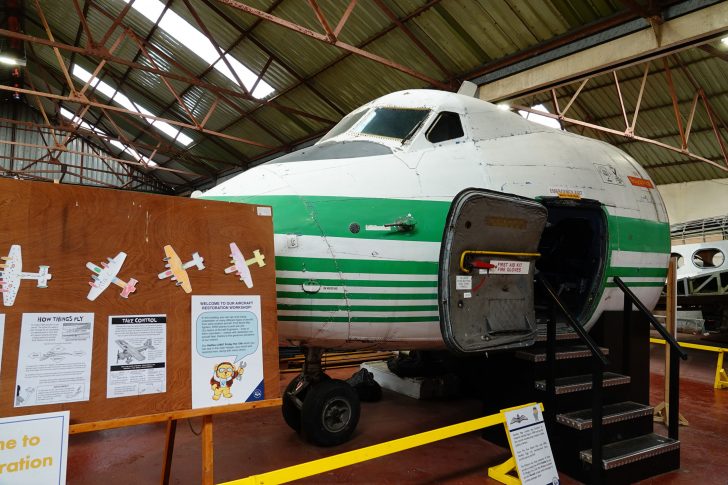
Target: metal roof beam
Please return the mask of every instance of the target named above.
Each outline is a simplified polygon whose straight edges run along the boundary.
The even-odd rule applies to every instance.
[[[301,85],[305,85],[311,89],[308,83],[309,81],[340,62],[348,58],[353,53],[347,53],[306,77],[301,79],[300,82],[278,93],[276,97],[282,96],[296,89]],[[441,0],[429,0],[429,2],[413,11],[401,19],[400,22],[404,23],[413,18],[421,14],[433,6],[438,4]],[[396,24],[392,23],[387,27],[361,43],[358,47],[363,48],[375,41],[381,38],[389,32],[397,28]],[[232,121],[227,125],[222,128],[223,130],[241,121],[247,117],[253,114],[262,107],[257,107],[246,115]],[[324,131],[307,136],[303,139],[322,137]],[[223,16],[225,12],[221,12],[208,2],[212,0],[202,0]],[[267,153],[253,159],[263,159],[271,155]],[[289,145],[295,145],[301,140],[290,143]],[[250,36],[251,41],[254,41],[254,37]],[[282,148],[277,151],[283,153]],[[346,114],[342,112],[342,116]]]
[[[571,47],[583,49],[550,62],[538,58],[530,60],[527,66],[521,71],[504,76],[500,73],[496,72],[475,80],[478,84],[487,83],[480,86],[479,94],[480,98],[489,101],[497,101],[536,92],[599,73],[636,64],[712,40],[728,32],[728,2],[721,2],[666,21],[662,26],[661,44],[657,42],[644,19],[638,19],[635,25],[622,26],[611,32],[592,36],[588,41],[594,45]],[[640,25],[642,29],[607,42],[603,42],[605,38],[624,32],[628,27],[632,29]],[[694,6],[692,2],[683,2],[687,7]],[[556,55],[552,50],[543,57]],[[680,12],[677,5],[673,10]]]
[[[628,134],[624,131],[617,130],[561,115],[555,114],[534,109],[530,107],[518,105],[512,105],[512,109],[524,111],[555,119],[566,123],[585,127],[594,130],[651,144],[671,151],[680,153],[690,158],[702,161],[711,165],[723,171],[728,172],[728,168],[707,158],[700,156],[681,147],[677,147],[646,137],[639,136],[632,134]]]
[[[337,106],[314,86],[310,82],[313,76],[305,77],[299,74],[289,65],[273,53],[269,48],[252,36],[253,30],[264,20],[260,18],[247,30],[241,27],[228,15],[210,0],[202,0],[206,5],[241,34],[240,40],[246,38],[288,72],[292,76],[300,82],[294,86],[297,87],[303,84],[332,109],[342,116],[348,114]],[[292,90],[292,88],[288,88],[283,91],[279,89],[271,99],[276,99]],[[270,14],[283,0],[278,0],[267,10]]]
[[[194,85],[212,92],[242,99],[261,105],[265,105],[283,111],[287,111],[300,116],[306,117],[327,123],[333,123],[332,121],[312,114],[277,104],[268,100],[261,100],[237,91],[214,85],[200,80],[191,75],[181,75],[174,72],[164,71],[138,63],[110,54],[105,48],[95,47],[78,47],[61,42],[53,41],[25,34],[4,29],[0,29],[0,37],[4,37],[16,39],[31,43],[43,45],[83,55],[88,58],[104,59],[109,62],[122,65],[168,78]]]
[[[398,63],[336,39],[332,40],[326,35],[314,31],[295,23],[267,13],[244,4],[235,0],[216,0],[219,2],[249,14],[265,20],[303,35],[333,46],[352,54],[368,59],[404,73],[408,75],[432,85],[440,89],[447,90],[451,90],[451,85],[432,78],[420,72]]]
[[[205,140],[209,140],[218,145],[230,153],[234,156],[240,158],[245,158],[242,154],[235,150],[227,144],[223,144],[216,138],[211,138],[210,135],[215,132],[211,132],[207,134],[202,133]],[[147,134],[153,137],[159,141],[162,140],[159,134],[158,134],[153,130],[147,130],[147,126],[143,126],[140,131],[140,135],[136,137],[134,141],[138,140],[141,135]],[[171,124],[175,124],[179,122],[175,120],[171,120],[160,116],[159,119],[167,122]],[[105,69],[104,73],[115,79],[115,83],[119,81]],[[159,164],[158,166],[161,167],[169,163],[169,160]],[[91,124],[96,125],[100,123],[101,118],[99,117],[96,122]],[[154,118],[149,116],[141,116],[142,119],[149,118]],[[143,95],[144,99],[150,100],[146,95]],[[188,149],[181,153],[183,154],[187,154]],[[230,163],[224,162],[224,164],[230,165]],[[43,63],[41,61],[40,65],[43,67]],[[181,160],[176,156],[174,157],[178,160]],[[62,100],[60,100],[59,104],[62,104]],[[168,76],[173,78],[175,76]],[[134,124],[133,120],[131,124]],[[76,99],[73,100],[75,103]],[[188,168],[190,167],[185,164]],[[156,101],[153,102],[156,104]],[[201,129],[200,131],[205,129]],[[190,163],[194,163],[194,161]],[[32,43],[31,46],[32,49]]]

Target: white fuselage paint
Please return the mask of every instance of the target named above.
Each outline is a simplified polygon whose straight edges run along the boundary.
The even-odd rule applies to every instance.
[[[259,197],[297,197],[305,204],[309,198],[329,197],[334,205],[340,197],[340,210],[346,214],[349,201],[358,199],[397,200],[405,210],[409,201],[437,201],[448,203],[464,188],[477,187],[534,198],[570,193],[601,202],[609,216],[667,225],[667,214],[657,189],[632,184],[629,177],[648,182],[650,177],[633,158],[605,143],[539,125],[482,101],[455,94],[426,90],[414,90],[390,94],[369,103],[353,113],[378,107],[425,108],[432,110],[418,132],[408,142],[347,132],[321,141],[316,145],[369,141],[391,148],[391,154],[351,158],[317,159],[279,163],[273,161],[249,170],[208,191],[204,197],[261,203]],[[278,283],[280,317],[279,334],[282,341],[321,347],[377,348],[437,348],[443,345],[438,320],[418,323],[376,323],[361,321],[363,315],[372,317],[394,313],[350,309],[355,295],[367,291],[366,287],[346,285],[345,280],[378,280],[395,279],[437,281],[437,274],[386,275],[363,272],[281,270],[277,262],[277,279],[305,278],[343,281],[339,284],[323,285],[312,304],[335,300],[343,303],[341,310],[283,310],[295,302],[306,303],[305,296],[292,298],[279,296],[301,291],[301,284]],[[288,223],[277,218],[281,208],[274,205],[276,258],[318,258],[337,262],[349,260],[438,262],[441,242],[377,238],[391,222],[375,212],[351,215],[362,228],[357,237],[326,232],[303,234],[279,230]],[[617,242],[620,235],[609,232],[611,267],[666,268],[668,251],[624,251]],[[425,134],[438,114],[445,111],[460,114],[465,136],[433,145]],[[588,324],[594,323],[604,310],[621,310],[622,298],[618,289],[605,287]],[[652,277],[653,286],[643,286],[651,279],[634,275],[631,281],[644,283],[633,288],[649,309],[656,303],[661,290],[660,277]],[[377,288],[377,294],[436,294],[426,302],[434,306],[437,289],[415,286]],[[396,316],[432,315],[434,310],[397,312]],[[405,296],[398,304],[408,306],[411,300]],[[345,295],[326,300],[326,293]],[[418,230],[425,229],[422,225],[433,221],[418,222]],[[314,213],[312,224],[319,224]]]

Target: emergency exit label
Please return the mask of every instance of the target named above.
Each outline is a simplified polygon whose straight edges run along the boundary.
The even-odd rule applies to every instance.
[[[490,263],[495,266],[490,269],[481,269],[479,274],[528,274],[530,269],[530,261],[519,261],[497,260],[491,260]]]

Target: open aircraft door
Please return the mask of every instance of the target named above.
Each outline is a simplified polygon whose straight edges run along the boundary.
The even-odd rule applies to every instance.
[[[539,242],[546,223],[547,209],[533,199],[481,189],[465,189],[454,198],[445,227],[440,257],[439,293],[440,324],[444,341],[451,350],[463,353],[472,353],[528,346],[534,343],[536,335],[533,280]]]

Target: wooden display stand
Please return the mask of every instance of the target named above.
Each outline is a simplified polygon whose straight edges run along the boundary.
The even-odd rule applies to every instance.
[[[280,405],[272,216],[267,207],[33,182],[0,179],[0,256],[6,256],[11,245],[21,245],[24,271],[37,271],[39,265],[49,265],[52,276],[47,288],[37,288],[34,281],[24,281],[12,306],[0,306],[0,313],[5,314],[5,331],[0,380],[0,416],[12,416],[66,410],[70,410],[72,434],[156,422],[167,422],[167,438],[161,482],[168,482],[177,420],[203,416],[203,483],[212,484],[212,415]],[[157,274],[165,270],[163,247],[173,245],[184,263],[194,251],[204,257],[205,271],[189,270],[193,295],[260,295],[262,324],[264,400],[192,410],[191,381],[191,296],[168,279],[158,279]],[[83,312],[94,313],[94,323],[90,397],[89,401],[27,407],[14,407],[22,313],[58,313]],[[166,392],[110,399],[106,397],[108,316],[113,315],[144,315],[165,314],[167,318]],[[85,262],[99,263],[121,251],[128,253],[121,275],[139,280],[136,291],[124,300],[113,283],[94,301],[88,301],[90,274]],[[223,273],[230,264],[230,242],[235,242],[248,259],[256,249],[265,256],[266,266],[250,266],[255,285],[249,290],[236,275]]]
[[[676,324],[677,320],[677,257],[671,256],[669,261],[667,281],[666,316],[666,327],[668,332],[673,338],[677,338]],[[669,421],[670,381],[670,355],[671,349],[669,345],[665,345],[664,384],[664,400],[654,408],[654,422],[660,422],[669,425]],[[679,424],[685,426],[689,425],[688,421],[680,412],[679,417]]]

